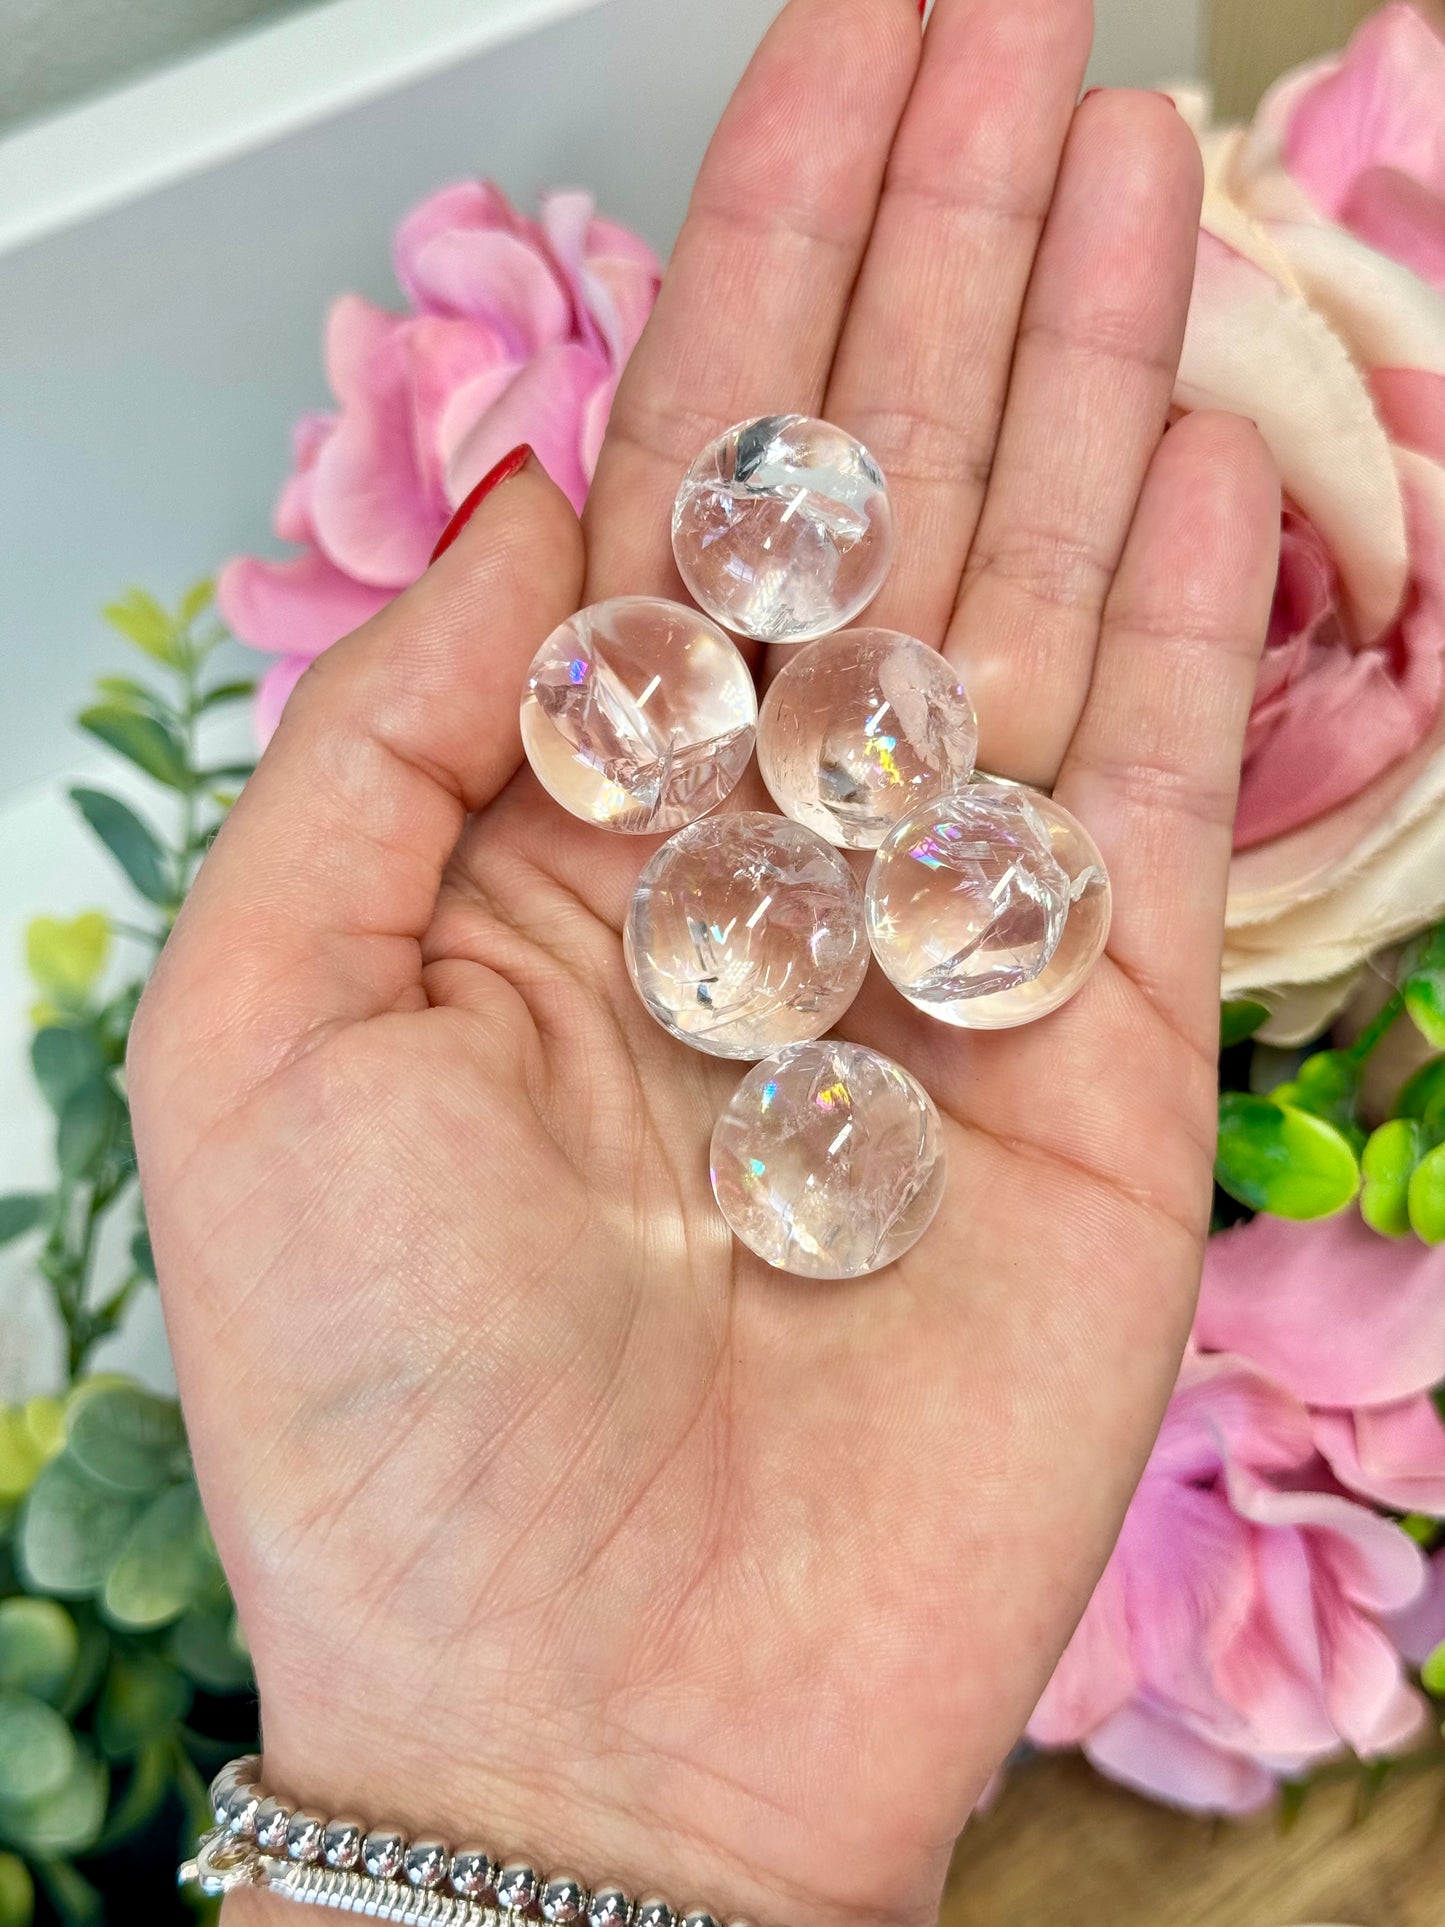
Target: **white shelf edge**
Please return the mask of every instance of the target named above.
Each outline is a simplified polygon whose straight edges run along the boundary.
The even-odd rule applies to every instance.
[[[604,0],[404,0],[326,0],[325,4],[245,35],[0,139],[0,256],[364,102],[379,97],[475,54],[601,5]]]

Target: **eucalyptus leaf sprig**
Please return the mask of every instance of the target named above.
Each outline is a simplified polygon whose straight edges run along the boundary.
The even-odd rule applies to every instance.
[[[155,1277],[150,1247],[134,1192],[135,1162],[123,1081],[125,1045],[144,979],[170,928],[248,764],[207,765],[199,751],[202,718],[253,693],[252,682],[211,678],[206,669],[226,633],[211,613],[212,585],[200,582],[170,612],[138,588],[104,612],[150,667],[149,676],[108,675],[98,679],[99,700],[80,712],[79,726],[158,786],[161,826],[108,789],[77,785],[69,793],[81,815],[118,864],[141,903],[134,923],[89,910],[72,919],[36,918],[27,935],[27,962],[38,992],[31,1053],[34,1076],[55,1118],[56,1183],[50,1190],[0,1196],[0,1244],[41,1231],[37,1263],[66,1336],[68,1373],[72,1380],[83,1370],[96,1344],[116,1330],[134,1294]],[[98,1237],[110,1211],[123,1205],[136,1213],[127,1272],[99,1303],[92,1286]],[[107,982],[116,936],[138,939],[145,949],[144,965],[115,984]]]
[[[140,806],[102,787],[75,786],[70,798],[127,878],[139,907],[124,920],[93,909],[68,919],[39,916],[28,927],[25,956],[35,989],[31,1067],[54,1121],[55,1177],[49,1188],[0,1196],[0,1245],[32,1246],[66,1340],[66,1385],[0,1412],[0,1927],[28,1927],[35,1915],[73,1927],[96,1927],[108,1917],[106,1868],[117,1849],[154,1863],[159,1897],[176,1858],[207,1822],[206,1780],[223,1759],[254,1740],[253,1682],[227,1587],[200,1508],[178,1404],[113,1375],[86,1375],[95,1345],[118,1329],[132,1300],[155,1276],[138,1190],[124,1075],[126,1042],[143,983],[249,764],[208,763],[201,750],[206,718],[254,687],[210,672],[224,632],[211,613],[211,586],[197,584],[171,612],[137,589],[105,613],[148,665],[140,674],[105,675],[79,725],[154,785],[155,799]],[[120,1215],[124,1265],[102,1294],[97,1276],[104,1230]],[[159,1898],[147,1919],[184,1917],[166,1913]]]

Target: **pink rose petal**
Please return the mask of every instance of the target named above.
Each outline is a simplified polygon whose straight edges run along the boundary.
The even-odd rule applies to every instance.
[[[1284,143],[1284,164],[1325,213],[1339,219],[1353,183],[1370,168],[1390,167],[1445,196],[1445,45],[1414,7],[1400,3],[1385,6],[1362,26],[1339,65],[1302,94],[1293,107]]]
[[[1445,1249],[1379,1238],[1352,1212],[1305,1225],[1264,1215],[1208,1241],[1194,1341],[1205,1350],[1237,1353],[1253,1361],[1299,1398],[1326,1408],[1386,1404],[1413,1396],[1445,1379]]]
[[[1315,1414],[1314,1427],[1318,1448],[1340,1482],[1350,1490],[1387,1507],[1445,1517],[1445,1428],[1430,1396],[1422,1394],[1413,1399],[1352,1412],[1323,1410]]]
[[[1387,1626],[1405,1659],[1417,1666],[1422,1665],[1445,1640],[1445,1547],[1434,1554],[1429,1563],[1429,1577],[1424,1591],[1412,1606],[1388,1619]]]
[[[1412,269],[1425,282],[1445,294],[1445,195],[1390,167],[1371,167],[1363,171],[1350,185],[1339,214],[1350,231],[1379,252]]]
[[[427,485],[417,459],[412,423],[408,334],[414,323],[383,313],[357,297],[345,297],[333,308],[328,335],[328,371],[342,410],[336,429],[319,453],[314,469],[311,507],[317,542],[332,562],[362,583],[395,589],[410,583],[425,567],[447,506]]]
[[[1276,1777],[1254,1760],[1229,1752],[1192,1732],[1166,1710],[1136,1699],[1093,1733],[1084,1744],[1085,1755],[1100,1771],[1148,1796],[1190,1811],[1244,1815],[1270,1804],[1277,1790]]]
[[[236,638],[253,648],[309,660],[358,627],[392,599],[392,591],[363,584],[339,570],[316,551],[279,563],[252,557],[235,558],[222,567],[217,579],[217,609]]]
[[[269,742],[279,723],[286,704],[312,659],[304,656],[283,656],[273,662],[260,681],[256,696],[253,717],[258,742],[263,746]]]
[[[524,442],[531,445],[548,474],[580,511],[589,480],[581,459],[580,423],[587,401],[606,376],[606,365],[587,349],[572,344],[548,350],[528,364],[469,432],[458,440],[447,467],[447,489],[451,500],[460,500],[503,455]]]

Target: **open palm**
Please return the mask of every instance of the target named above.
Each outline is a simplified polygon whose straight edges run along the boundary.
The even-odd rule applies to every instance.
[[[656,314],[627,373],[582,530],[535,463],[501,486],[422,581],[308,674],[200,879],[137,1021],[131,1083],[147,1199],[198,1472],[258,1667],[269,1780],[313,1806],[424,1827],[780,1921],[928,1918],[951,1840],[1018,1732],[1090,1592],[1153,1436],[1189,1321],[1208,1207],[1219,928],[1241,742],[1273,580],[1277,485],[1250,425],[1197,415],[1164,432],[1192,268],[1200,164],[1186,126],[1162,98],[1108,92],[1075,106],[1090,36],[1086,0],[940,0],[922,38],[914,0],[790,0],[714,139]],[[843,1029],[918,1073],[944,1114],[951,1173],[939,1219],[903,1261],[873,1278],[820,1286],[772,1273],[731,1242],[708,1193],[706,1141],[740,1067],[695,1055],[653,1026],[627,985],[618,930],[649,841],[603,836],[561,813],[520,765],[516,703],[536,643],[579,603],[622,592],[679,594],[666,539],[671,494],[695,450],[734,419],[788,408],[827,415],[865,438],[891,476],[901,548],[872,619],[946,647],[976,695],[984,767],[1051,786],[1096,835],[1115,882],[1111,953],[1070,1006],[1024,1031],[969,1035],[934,1026],[872,978]],[[250,1893],[227,1902],[245,1920],[276,1905]]]

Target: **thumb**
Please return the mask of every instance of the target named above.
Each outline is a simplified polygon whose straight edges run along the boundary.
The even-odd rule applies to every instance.
[[[509,468],[416,584],[317,660],[298,685],[268,748],[207,858],[158,968],[138,1028],[164,1008],[164,1030],[213,1051],[242,1054],[234,1067],[243,1085],[263,1076],[318,1027],[422,1002],[420,941],[432,920],[442,873],[468,814],[485,808],[520,764],[519,703],[527,665],[542,639],[578,605],[583,571],[582,532],[568,503],[529,450],[521,466]]]

